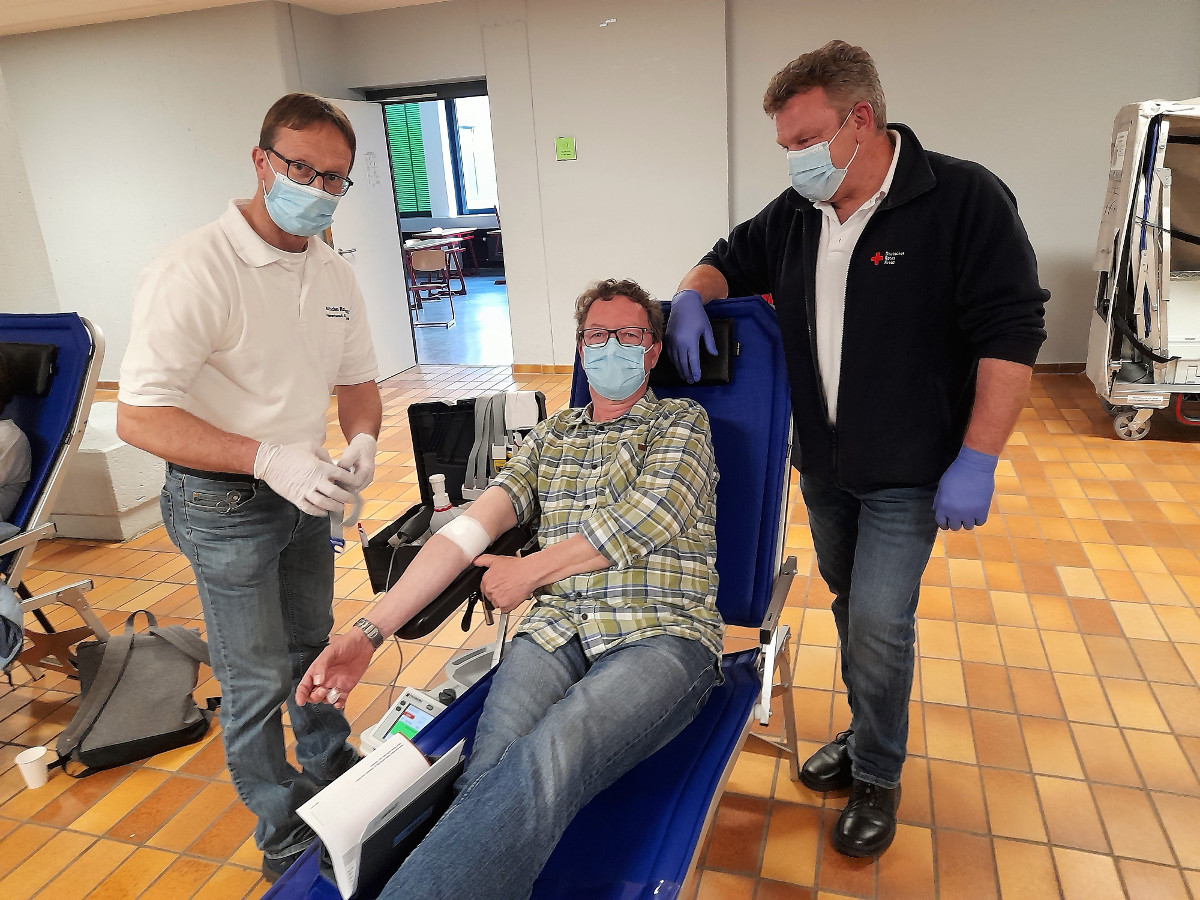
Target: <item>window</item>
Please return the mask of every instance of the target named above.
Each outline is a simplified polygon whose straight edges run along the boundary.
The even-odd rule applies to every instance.
[[[405,217],[429,217],[432,213],[421,126],[419,103],[399,103],[384,105],[388,145],[395,188],[395,193],[398,215]]]
[[[447,125],[458,210],[461,215],[495,213],[497,200],[496,177],[488,98],[484,96],[471,96],[445,100]]]
[[[390,101],[382,98],[396,199],[397,214],[400,220],[418,218],[452,218],[457,216],[495,213],[498,201],[488,97],[478,92],[482,86],[473,83],[456,87],[461,93],[437,96],[408,94]]]

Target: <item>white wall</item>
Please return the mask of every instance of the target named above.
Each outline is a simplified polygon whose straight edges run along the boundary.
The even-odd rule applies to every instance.
[[[342,41],[347,51],[342,61],[342,78],[350,88],[404,86],[479,79],[485,76],[483,46],[479,10],[474,0],[442,2],[343,16]],[[489,0],[482,0],[482,5],[487,7]]]
[[[279,49],[276,5],[254,4],[0,39],[0,67],[8,88],[16,134],[23,152],[61,309],[81,312],[103,328],[109,347],[100,378],[115,381],[129,335],[132,286],[139,271],[173,239],[219,216],[229,198],[249,196],[255,190],[250,158],[266,108],[287,89]]]
[[[844,0],[836,4],[782,0],[729,0],[730,133],[732,208],[735,222],[750,217],[787,185],[785,161],[774,140],[773,125],[761,110],[762,95],[772,74],[799,54],[836,37],[867,47],[880,69],[890,120],[911,125],[926,148],[975,160],[993,170],[1013,191],[1037,254],[1042,282],[1053,294],[1047,309],[1048,340],[1038,360],[1043,363],[1082,362],[1086,356],[1088,317],[1096,285],[1091,265],[1105,183],[1112,123],[1118,109],[1127,102],[1158,97],[1181,99],[1200,94],[1200,3],[1173,0],[1058,0],[1054,3],[997,3],[992,0]]]
[[[345,17],[329,15],[291,4],[277,4],[277,14],[280,18],[280,43],[285,46],[290,37],[296,69],[294,83],[289,79],[289,90],[306,91],[334,99],[362,99],[347,89],[341,72],[344,53],[343,44],[343,25]]]
[[[759,103],[769,75],[797,54],[838,36],[866,44],[880,64],[892,119],[913,126],[927,147],[978,160],[1004,178],[1016,194],[1053,298],[1043,362],[1082,361],[1093,278],[1090,270],[1112,118],[1122,103],[1153,97],[1182,98],[1199,94],[1200,5],[1190,0],[1061,0],[1056,4],[967,0],[844,0],[840,5],[794,0],[452,0],[428,5],[338,17],[270,2],[0,39],[0,297],[6,309],[24,303],[82,311],[107,331],[110,350],[102,377],[114,380],[128,334],[131,286],[137,273],[169,240],[219,215],[228,199],[254,190],[248,156],[266,107],[286,90],[305,89],[337,97],[355,97],[354,88],[487,78],[491,103],[515,351],[518,363],[570,363],[572,299],[588,280],[609,275],[635,276],[661,297],[670,295],[680,274],[733,224],[752,214],[786,185],[783,160]],[[555,163],[552,143],[559,134],[577,137],[579,160]]]
[[[514,359],[517,364],[552,364],[556,362],[550,321],[550,300],[547,277],[548,261],[546,252],[536,140],[528,38],[523,0],[492,0],[481,5],[481,33],[486,69],[490,76],[489,91],[501,226],[504,241],[505,269]],[[438,4],[450,7],[458,4]]]
[[[669,298],[680,276],[728,226],[726,99],[724,62],[725,28],[722,0],[612,0],[602,4],[580,0],[458,0],[347,17],[342,40],[356,51],[347,55],[345,77],[352,87],[408,85],[486,77],[491,108],[515,357],[518,363],[571,364],[574,352],[573,299],[591,280],[611,276],[636,278],[653,292]],[[556,163],[553,140],[562,134],[576,136],[580,159]]]
[[[49,261],[23,157],[16,135],[4,75],[0,70],[0,198],[4,198],[0,205],[0,312],[58,312],[59,307]]]
[[[575,330],[573,300],[589,282],[606,277],[632,277],[660,298],[670,299],[681,277],[728,224],[724,3],[719,0],[610,0],[604,4],[529,0],[529,59],[555,364],[569,364],[574,360]],[[578,160],[555,161],[555,138],[575,136]]]

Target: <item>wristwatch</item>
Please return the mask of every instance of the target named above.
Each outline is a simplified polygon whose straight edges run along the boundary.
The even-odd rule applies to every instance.
[[[361,617],[353,625],[360,629],[368,639],[371,644],[373,649],[378,649],[384,641],[385,637],[379,629],[370,621],[366,617]]]

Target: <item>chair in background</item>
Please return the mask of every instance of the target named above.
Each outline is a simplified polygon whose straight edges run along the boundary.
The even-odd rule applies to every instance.
[[[104,350],[104,339],[98,328],[74,313],[42,314],[0,314],[0,353],[4,353],[16,385],[15,397],[6,411],[29,439],[32,458],[31,477],[10,519],[21,532],[0,544],[0,575],[20,597],[22,612],[31,614],[44,630],[26,630],[26,638],[32,643],[17,657],[36,679],[44,668],[75,676],[76,669],[70,648],[79,641],[92,636],[107,638],[107,631],[84,597],[93,584],[87,579],[37,595],[24,583],[24,575],[39,542],[55,535],[51,515],[67,469],[80,444],[93,398]],[[85,625],[57,632],[43,611],[56,602],[73,608]]]
[[[409,256],[409,265],[412,277],[410,287],[412,320],[415,327],[425,327],[438,326],[448,328],[455,324],[453,297],[450,281],[452,277],[450,255],[444,247],[413,250]],[[419,320],[424,301],[446,298],[450,306],[450,318],[444,321],[424,322]],[[458,277],[461,283],[461,272]]]

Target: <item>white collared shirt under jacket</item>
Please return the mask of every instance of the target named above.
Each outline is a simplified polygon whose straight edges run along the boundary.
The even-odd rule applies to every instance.
[[[823,215],[815,274],[815,294],[817,359],[827,403],[828,419],[831,424],[836,423],[836,416],[841,363],[846,290],[851,255],[866,225],[891,187],[900,153],[900,134],[892,129],[891,134],[895,142],[890,167],[880,189],[843,222],[839,221],[836,210],[830,202],[814,202],[814,206]]]

